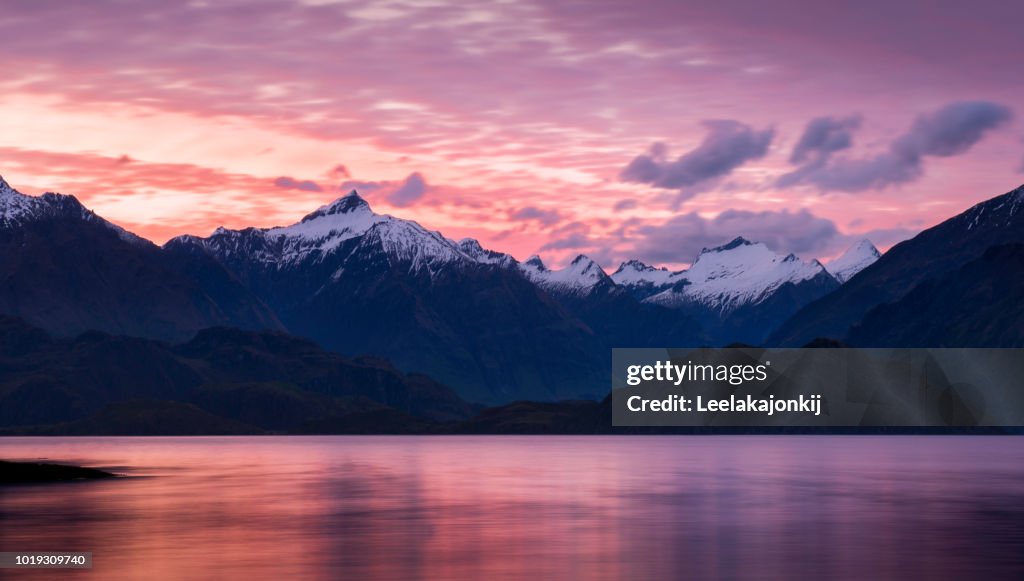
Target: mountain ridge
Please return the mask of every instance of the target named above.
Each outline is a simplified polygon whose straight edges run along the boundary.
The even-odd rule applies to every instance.
[[[845,339],[853,326],[863,320],[871,309],[901,299],[916,286],[928,280],[941,277],[962,267],[995,245],[1024,242],[1024,184],[1013,190],[982,202],[896,245],[834,292],[808,304],[777,329],[768,340],[768,345],[787,346],[801,345],[819,337]]]

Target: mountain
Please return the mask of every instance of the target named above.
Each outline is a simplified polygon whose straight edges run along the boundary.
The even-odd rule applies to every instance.
[[[0,313],[17,316],[55,333],[71,335],[92,329],[116,333],[171,340],[186,339],[200,329],[215,325],[229,325],[244,328],[281,328],[273,312],[216,262],[205,259],[190,265],[188,269],[206,271],[206,282],[194,278],[157,246],[106,221],[83,206],[75,197],[51,193],[36,197],[20,194],[0,178],[0,291]]]
[[[757,243],[738,237],[724,246],[703,249],[691,266],[674,280],[672,286],[648,298],[650,302],[671,306],[690,304],[699,304],[716,313],[727,314],[745,305],[756,304],[764,300],[785,284],[798,284],[816,279],[830,280],[831,276],[818,261],[804,262],[792,254],[784,256],[775,253],[762,243]]]
[[[865,268],[877,261],[881,254],[869,240],[864,239],[849,248],[839,257],[827,264],[826,268],[836,279],[841,285]]]
[[[583,297],[602,287],[613,286],[615,283],[596,262],[583,255],[576,256],[568,266],[560,270],[551,270],[546,267],[539,256],[534,255],[519,266],[526,277],[549,292],[558,295],[567,295]]]
[[[700,325],[690,313],[644,302],[627,288],[618,284],[593,260],[580,254],[565,268],[558,270],[548,269],[538,256],[533,256],[518,266],[525,276],[551,295],[570,313],[584,322],[600,341],[606,356],[615,347],[661,347],[667,345],[685,346],[706,344],[708,339]]]
[[[469,238],[461,239],[457,244],[458,248],[466,255],[478,263],[489,264],[494,264],[507,267],[512,267],[516,265],[515,259],[511,256],[507,254],[483,248],[477,240]]]
[[[851,333],[851,328],[865,319],[869,312],[879,306],[899,301],[920,284],[951,275],[982,256],[993,246],[1024,242],[1024,185],[1014,190],[976,205],[966,211],[922,232],[910,240],[899,243],[833,293],[804,307],[776,331],[769,340],[770,345],[794,346],[803,344],[817,337],[844,338]],[[870,341],[879,336],[857,333],[862,341],[856,346],[871,346]],[[986,342],[985,337],[974,335],[975,341]]]
[[[214,328],[201,331],[191,341],[175,346],[153,340],[111,335],[92,331],[73,338],[54,337],[17,319],[0,317],[0,415],[0,428],[70,422],[66,431],[96,432],[96,426],[135,426],[120,431],[141,433],[133,417],[194,417],[202,420],[203,432],[239,431],[243,425],[265,430],[287,430],[301,427],[306,422],[387,409],[435,421],[452,421],[468,417],[477,409],[460,399],[453,391],[420,374],[404,374],[380,359],[346,357],[324,351],[313,343],[277,332]],[[175,421],[165,432],[179,432],[188,422]],[[107,418],[99,422],[86,422],[91,417]]]
[[[603,373],[608,357],[594,331],[565,310],[555,299],[524,276],[510,257],[482,249],[474,240],[456,243],[411,221],[378,214],[354,191],[289,226],[265,229],[217,230],[210,237],[181,236],[166,243],[165,250],[175,256],[204,254],[220,263],[272,308],[291,333],[310,338],[329,349],[349,354],[372,354],[392,360],[399,368],[424,372],[453,387],[469,400],[486,402],[525,398],[549,400],[567,397],[597,397],[608,388]]]
[[[839,284],[817,260],[806,262],[792,254],[782,255],[775,253],[762,243],[756,243],[739,237],[724,245],[703,249],[688,270],[673,272],[654,268],[637,261],[625,262],[611,278],[648,303],[689,313],[703,325],[713,343],[761,343],[770,331],[804,305],[833,291]]]
[[[636,259],[632,259],[622,263],[619,267],[611,276],[614,282],[626,289],[632,294],[641,300],[658,293],[671,287],[674,282],[678,281],[685,271],[670,271],[666,268],[650,266]]]
[[[959,268],[942,276],[921,282],[899,300],[872,308],[860,323],[853,326],[848,339],[851,344],[884,347],[916,346],[925,347],[1024,347],[1024,266],[1024,244],[1009,244],[990,247],[982,255]]]

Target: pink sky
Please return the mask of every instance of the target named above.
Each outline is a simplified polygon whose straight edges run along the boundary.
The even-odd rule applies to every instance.
[[[356,186],[376,210],[415,220],[452,238],[470,237],[522,259],[536,252],[555,265],[584,252],[610,267],[631,256],[662,264],[687,264],[698,249],[742,235],[806,257],[829,258],[863,235],[883,248],[1024,181],[1023,35],[1024,4],[1004,2],[899,2],[721,1],[458,2],[445,0],[201,2],[13,1],[0,13],[0,176],[25,193],[72,193],[101,215],[159,243],[180,233],[207,234],[216,228],[288,224]]]

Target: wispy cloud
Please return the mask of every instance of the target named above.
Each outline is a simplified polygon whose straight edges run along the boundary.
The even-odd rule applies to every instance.
[[[667,145],[660,142],[653,144],[647,153],[635,157],[620,173],[620,179],[626,182],[649,184],[658,188],[679,190],[684,193],[688,189],[728,175],[746,162],[764,157],[775,133],[772,129],[756,130],[745,124],[732,120],[704,121],[707,134],[697,147],[674,159],[669,158]]]
[[[963,154],[982,139],[985,134],[1009,122],[1013,115],[1010,108],[1002,104],[985,101],[964,101],[949,104],[932,113],[919,116],[906,132],[891,142],[887,150],[872,157],[862,158],[833,158],[831,154],[848,147],[852,139],[851,132],[858,125],[848,119],[845,123],[831,119],[816,119],[809,125],[791,158],[796,161],[806,161],[805,165],[778,178],[778,186],[783,187],[806,183],[825,191],[857,192],[872,189],[880,189],[913,181],[922,176],[925,157],[943,158]],[[810,133],[809,145],[801,146]],[[807,161],[810,152],[817,154]]]

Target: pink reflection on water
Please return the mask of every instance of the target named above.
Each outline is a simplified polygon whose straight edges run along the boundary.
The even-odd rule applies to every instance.
[[[19,578],[176,579],[328,579],[342,576],[374,579],[519,578],[590,578],[601,579],[745,577],[948,578],[1024,575],[1024,439],[975,437],[373,437],[0,439],[0,456],[15,459],[49,458],[117,468],[132,478],[112,481],[0,488],[0,550],[92,550],[96,568],[91,572],[18,571]]]

